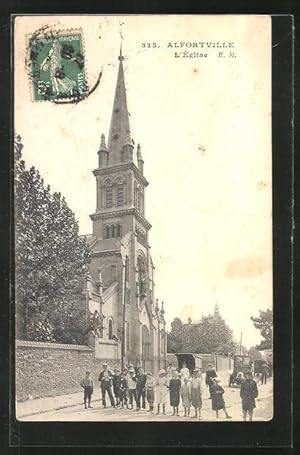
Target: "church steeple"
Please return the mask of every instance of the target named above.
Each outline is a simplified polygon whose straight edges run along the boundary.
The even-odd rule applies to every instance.
[[[124,58],[122,54],[122,48],[121,46],[119,57],[119,66],[112,113],[109,136],[108,142],[109,160],[109,164],[116,164],[125,161],[133,161],[133,146],[131,138],[126,94],[123,64]]]

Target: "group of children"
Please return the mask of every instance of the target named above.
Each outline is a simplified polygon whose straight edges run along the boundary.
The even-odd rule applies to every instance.
[[[173,409],[173,416],[179,415],[179,409],[180,397],[184,412],[184,417],[190,417],[190,408],[193,407],[195,412],[192,418],[201,418],[203,388],[201,371],[195,368],[191,377],[188,369],[184,365],[180,372],[174,368],[170,367],[167,372],[162,368],[158,373],[158,377],[154,378],[151,372],[144,373],[143,367],[135,368],[131,366],[121,372],[116,369],[112,372],[108,368],[107,364],[103,364],[103,368],[99,376],[103,406],[106,407],[106,392],[109,396],[112,407],[135,410],[146,409],[146,400],[150,408],[146,411],[154,414],[154,402],[156,402],[156,414],[160,414],[161,408],[164,415],[166,414],[166,404],[168,392],[170,404]],[[212,408],[216,413],[216,418],[220,417],[218,411],[223,410],[226,418],[230,419],[226,409],[224,398],[224,391],[213,365],[209,365],[206,372],[205,381],[209,389]],[[256,382],[250,380],[242,386],[241,392],[244,420],[248,411],[251,421],[257,393]],[[80,383],[84,390],[84,408],[91,407],[91,398],[93,391],[93,383],[88,370],[86,376]]]

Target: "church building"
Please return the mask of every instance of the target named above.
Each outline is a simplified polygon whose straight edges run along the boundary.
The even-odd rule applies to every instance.
[[[86,291],[86,301],[91,319],[95,323],[90,342],[94,344],[96,357],[108,360],[120,361],[120,367],[131,363],[156,373],[161,368],[165,367],[167,342],[164,305],[155,298],[155,270],[150,253],[149,238],[150,224],[145,215],[145,194],[148,182],[144,174],[144,163],[140,144],[135,148],[131,135],[125,85],[122,50],[120,51],[118,73],[109,134],[107,143],[103,133],[98,152],[98,166],[93,171],[96,181],[96,210],[90,217],[93,224],[93,234],[85,236],[92,252],[92,257]]]

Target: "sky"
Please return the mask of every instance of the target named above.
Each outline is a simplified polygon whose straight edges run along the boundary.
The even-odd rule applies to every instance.
[[[271,18],[265,16],[88,16],[18,17],[15,24],[15,128],[24,143],[24,156],[27,166],[35,165],[52,191],[61,191],[78,220],[81,234],[92,233],[92,223],[88,215],[94,213],[96,205],[96,185],[92,170],[97,167],[97,153],[102,132],[108,136],[117,72],[121,28],[128,105],[132,138],[141,144],[144,161],[144,174],[148,181],[145,205],[146,217],[152,225],[149,236],[152,256],[156,269],[156,297],[164,302],[168,327],[175,316],[196,321],[204,314],[212,313],[216,303],[238,342],[242,333],[244,345],[249,347],[260,342],[260,335],[249,318],[272,306],[272,204],[271,153]],[[86,74],[91,88],[102,68],[103,72],[100,84],[93,94],[76,105],[58,105],[45,101],[33,102],[31,82],[24,63],[28,36],[44,24],[64,30],[80,29],[83,37]],[[189,47],[190,43],[212,43],[234,43],[232,49]],[[206,53],[207,57],[185,57],[182,51]],[[229,57],[229,50],[234,52],[235,57]],[[218,57],[220,51],[224,51],[224,57]],[[151,43],[149,47],[143,47],[143,43]]]

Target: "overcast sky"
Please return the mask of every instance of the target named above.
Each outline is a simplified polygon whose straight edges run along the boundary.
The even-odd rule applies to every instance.
[[[152,225],[150,236],[151,253],[156,269],[156,297],[164,301],[168,325],[176,315],[186,321],[189,316],[195,321],[212,311],[216,302],[238,341],[243,331],[243,344],[250,346],[259,342],[259,333],[253,326],[250,316],[272,306],[272,238],[271,173],[271,20],[265,16],[198,16],[66,17],[48,17],[20,18],[16,21],[15,72],[15,125],[24,142],[24,158],[28,166],[35,165],[53,190],[61,191],[79,221],[81,234],[92,233],[92,225],[88,215],[96,210],[96,184],[92,171],[97,165],[97,152],[102,131],[108,136],[118,65],[119,41],[119,23],[123,21],[123,41],[125,76],[132,134],[135,143],[141,142],[146,177],[150,183],[146,191],[146,216]],[[87,75],[91,87],[103,66],[103,74],[100,85],[90,97],[76,105],[59,106],[48,102],[33,102],[30,81],[24,67],[26,36],[45,23],[64,29],[81,27],[83,36]],[[207,53],[207,58],[175,57],[173,52],[192,49],[171,47],[176,42],[233,42],[236,57],[218,57],[219,49],[193,48],[192,52]],[[147,49],[142,47],[143,42],[157,43],[160,47]]]

